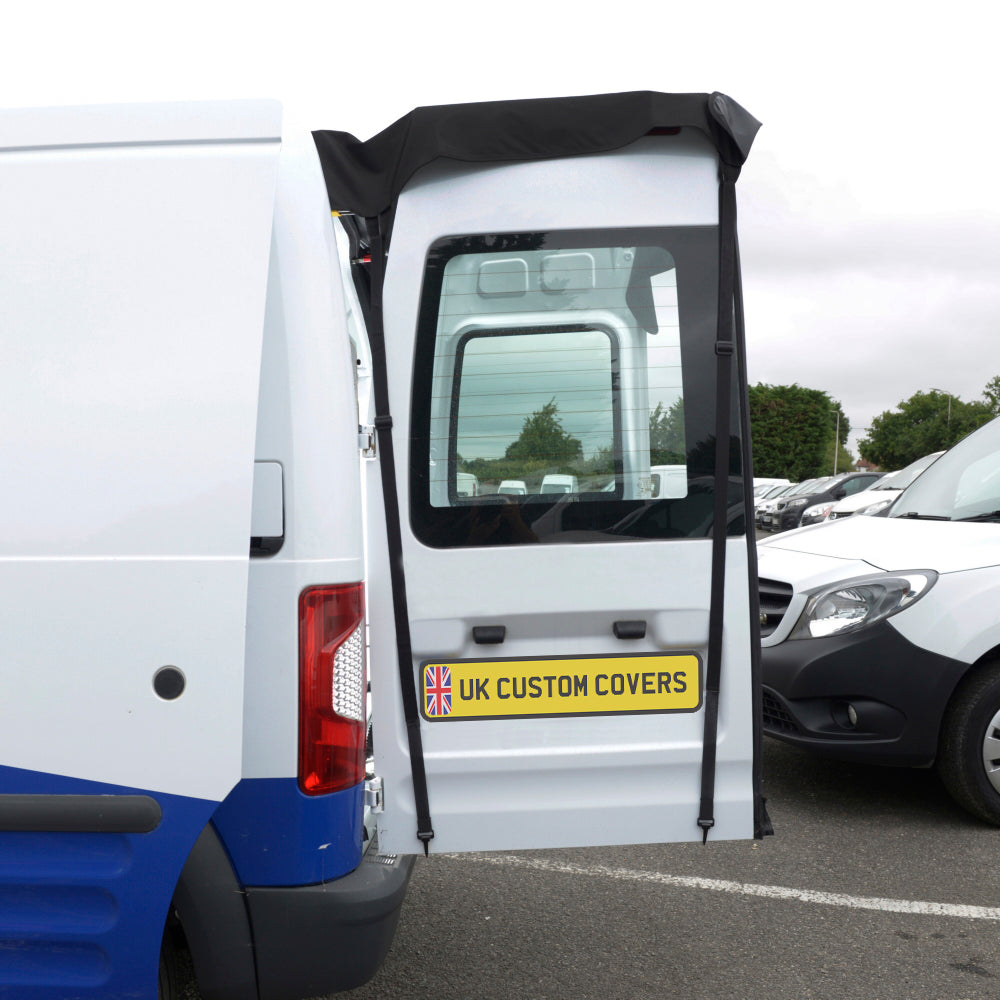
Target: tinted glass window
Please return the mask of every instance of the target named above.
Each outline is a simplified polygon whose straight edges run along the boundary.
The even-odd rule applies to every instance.
[[[990,521],[1000,520],[1000,420],[993,420],[960,442],[939,458],[903,492],[891,510],[890,517],[923,517],[960,520],[964,519]]]
[[[876,476],[860,477],[845,481],[844,486],[845,492],[847,496],[863,491],[872,485],[878,477]]]
[[[450,507],[456,499],[448,488],[451,473],[476,475],[481,495],[498,494],[504,481],[524,482],[525,493],[574,494],[607,484],[615,475],[614,454],[621,435],[617,417],[618,352],[613,337],[603,329],[543,327],[533,330],[472,332],[456,343],[455,373],[447,398],[433,403],[453,410],[454,422],[439,421],[440,432],[448,436],[431,442],[434,455],[449,454],[448,464],[433,461],[428,470],[432,481],[431,504]]]
[[[411,521],[418,538],[434,546],[512,544],[544,541],[698,537],[711,533],[714,419],[717,239],[714,227],[671,229],[471,236],[441,240],[430,249],[421,304],[416,355],[411,448]],[[731,532],[743,532],[738,440],[731,440]]]

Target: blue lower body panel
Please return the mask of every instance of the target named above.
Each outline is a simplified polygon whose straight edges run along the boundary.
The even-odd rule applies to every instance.
[[[218,803],[0,766],[0,997],[21,1000],[120,1000],[156,1000],[158,960],[163,929],[176,881],[198,836]]]
[[[213,822],[228,850],[241,883],[246,886],[294,886],[319,883],[338,878],[356,869],[361,861],[363,848],[364,785],[360,784],[339,792],[315,796],[303,795],[295,778],[269,779],[245,779],[238,783],[216,812]]]

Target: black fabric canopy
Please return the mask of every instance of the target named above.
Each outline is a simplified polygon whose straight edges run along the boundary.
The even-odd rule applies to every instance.
[[[392,208],[400,192],[416,171],[438,158],[477,163],[525,161],[599,153],[621,148],[658,128],[697,127],[711,139],[724,163],[738,169],[744,163],[760,123],[724,94],[665,94],[652,91],[592,96],[462,104],[418,108],[364,143],[348,133],[324,130],[314,133],[332,209],[372,218]]]

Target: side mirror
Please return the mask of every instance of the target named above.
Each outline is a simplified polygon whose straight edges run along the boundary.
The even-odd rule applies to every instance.
[[[832,497],[838,500],[843,499],[847,495],[846,491],[843,487],[839,487],[832,492]]]

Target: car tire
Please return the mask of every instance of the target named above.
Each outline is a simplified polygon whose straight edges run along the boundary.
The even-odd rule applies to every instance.
[[[940,777],[955,801],[973,815],[990,824],[1000,826],[1000,662],[991,662],[973,672],[962,681],[947,708],[943,719],[937,766]]]
[[[158,1000],[179,1000],[179,968],[177,942],[174,928],[168,924],[161,945],[158,976]]]

